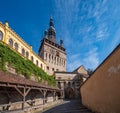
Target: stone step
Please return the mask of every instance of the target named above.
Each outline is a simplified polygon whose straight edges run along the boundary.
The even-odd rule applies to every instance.
[[[64,103],[60,105],[50,109],[42,113],[94,113],[92,111],[88,109],[84,106],[82,104],[80,100],[69,100],[71,101],[67,100],[68,101],[64,101]]]

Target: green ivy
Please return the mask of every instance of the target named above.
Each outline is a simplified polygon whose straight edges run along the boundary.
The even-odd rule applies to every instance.
[[[47,81],[49,85],[54,86],[56,86],[56,83],[54,77],[50,76],[40,68],[38,67],[29,60],[20,56],[18,53],[9,48],[6,44],[0,43],[0,70],[7,71],[6,68],[6,62],[8,62],[10,66],[11,67],[15,69],[18,74],[23,74],[23,75],[27,77],[25,78],[30,78],[32,74],[33,75],[34,75],[36,79],[38,82],[42,82],[42,80]]]

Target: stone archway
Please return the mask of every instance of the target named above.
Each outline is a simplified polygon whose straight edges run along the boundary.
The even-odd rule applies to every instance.
[[[70,99],[74,99],[75,97],[75,93],[73,88],[71,87],[67,87],[65,90],[65,98]]]

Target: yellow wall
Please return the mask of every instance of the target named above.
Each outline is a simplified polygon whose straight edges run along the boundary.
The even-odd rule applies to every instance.
[[[120,44],[109,57],[99,66],[93,74],[81,87],[80,92],[81,90],[82,102],[83,104],[94,111],[96,111],[100,113],[120,113]]]
[[[11,48],[17,52],[24,57],[26,57],[26,52],[30,53],[29,54],[28,58],[26,58],[30,60],[39,67],[42,68],[46,73],[46,63],[37,55],[33,52],[32,47],[33,46],[30,46],[19,36],[9,27],[8,22],[6,22],[5,25],[1,23],[0,24],[0,30],[3,34],[3,36],[2,41],[7,44],[9,45],[9,41],[11,38],[13,42],[13,46]],[[15,50],[15,46],[14,45],[16,42],[18,45],[18,50]],[[25,55],[22,55],[22,49],[26,50],[25,51]],[[32,61],[31,57],[33,56],[34,60]],[[35,62],[38,61],[38,64]]]

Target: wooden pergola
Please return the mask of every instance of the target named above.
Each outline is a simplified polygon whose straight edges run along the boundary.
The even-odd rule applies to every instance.
[[[63,98],[64,95],[62,90],[58,89],[59,88],[52,87],[42,84],[41,84],[37,82],[26,79],[17,75],[16,75],[9,73],[5,73],[1,71],[0,72],[0,94],[2,94],[6,95],[7,99],[7,102],[2,103],[1,101],[0,106],[1,108],[2,106],[3,111],[5,110],[9,110],[9,107],[12,105],[17,103],[21,103],[21,109],[24,110],[25,108],[25,103],[29,104],[31,108],[32,107],[36,108],[40,106],[40,105],[35,106],[34,104],[35,100],[33,99],[28,99],[28,96],[30,95],[30,91],[32,95],[33,94],[32,98],[36,98],[35,95],[36,93],[42,95],[43,105],[48,102],[47,101],[46,99],[47,97],[48,92],[49,94],[50,92],[53,98],[53,102],[54,101],[56,100],[56,96],[58,96],[59,99]],[[22,100],[20,101],[18,100],[17,102],[11,101],[11,95],[17,93],[18,93]]]

